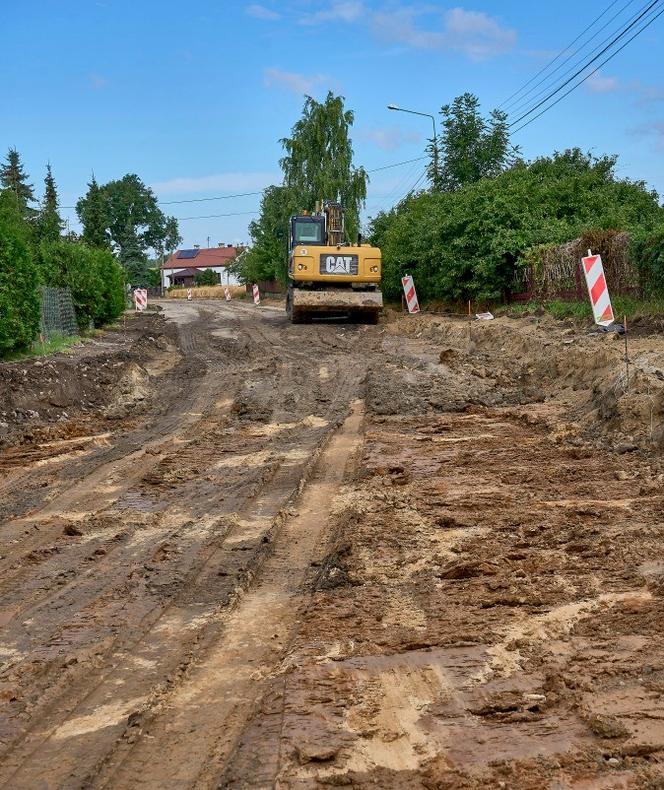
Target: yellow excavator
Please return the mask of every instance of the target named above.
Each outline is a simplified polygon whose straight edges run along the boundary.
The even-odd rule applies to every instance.
[[[356,244],[346,242],[343,207],[337,202],[326,201],[316,206],[316,212],[291,217],[289,231],[289,280],[286,309],[291,323],[305,323],[316,317],[348,316],[352,320],[376,323],[383,305],[379,284],[381,280],[381,250],[363,242],[359,235]]]

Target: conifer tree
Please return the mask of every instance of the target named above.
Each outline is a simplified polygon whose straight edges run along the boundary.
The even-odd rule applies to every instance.
[[[63,227],[63,223],[58,211],[58,199],[57,190],[53,176],[51,167],[49,162],[47,169],[45,179],[45,191],[37,224],[37,232],[39,240],[52,241],[57,241],[60,237]]]
[[[108,212],[105,197],[93,174],[88,187],[88,191],[84,198],[79,199],[76,206],[77,214],[84,228],[82,238],[91,247],[110,249],[111,245],[108,230]]]
[[[24,216],[28,214],[34,216],[35,210],[28,205],[35,201],[33,186],[28,181],[28,176],[20,160],[20,156],[16,148],[10,148],[8,152],[6,160],[4,164],[0,165],[0,186],[14,194],[20,211],[24,214]]]

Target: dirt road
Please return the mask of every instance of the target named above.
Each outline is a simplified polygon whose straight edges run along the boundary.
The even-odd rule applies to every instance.
[[[621,342],[536,318],[473,327],[440,317],[398,318],[376,327],[329,323],[290,327],[281,311],[240,304],[166,302],[163,315],[142,317],[69,360],[0,366],[4,442],[0,467],[0,786],[10,788],[394,787],[465,788],[655,788],[664,786],[663,491],[662,436],[664,347],[648,326],[632,340],[632,374],[624,379]]]

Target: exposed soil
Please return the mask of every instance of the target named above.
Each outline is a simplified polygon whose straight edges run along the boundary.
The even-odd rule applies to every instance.
[[[10,788],[304,788],[331,785],[397,788],[664,788],[664,554],[663,464],[664,350],[660,335],[643,325],[629,340],[630,372],[626,374],[624,341],[539,317],[467,323],[435,316],[395,317],[376,327],[327,322],[291,327],[281,310],[237,303],[169,301],[160,315],[144,315],[67,356],[0,366],[0,786]]]

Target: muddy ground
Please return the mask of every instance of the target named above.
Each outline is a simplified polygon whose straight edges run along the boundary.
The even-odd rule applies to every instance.
[[[473,324],[437,316],[388,317],[377,327],[329,322],[290,327],[281,311],[240,304],[166,302],[160,314],[144,315],[66,356],[0,366],[0,786],[10,788],[302,788],[332,786],[403,788],[664,788],[664,554],[663,480],[664,345],[660,333],[643,326],[630,340],[628,374],[622,339],[540,317]]]

